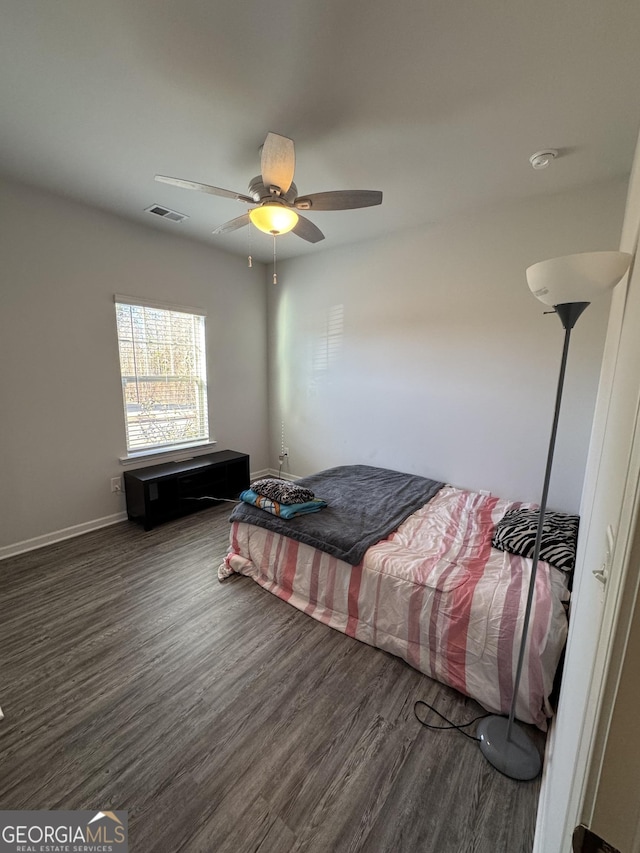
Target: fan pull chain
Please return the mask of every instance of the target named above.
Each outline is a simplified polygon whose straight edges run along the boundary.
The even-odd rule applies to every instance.
[[[273,285],[277,284],[276,260],[276,236],[274,232],[273,239]]]
[[[249,219],[248,238],[248,267],[252,269],[252,224]]]

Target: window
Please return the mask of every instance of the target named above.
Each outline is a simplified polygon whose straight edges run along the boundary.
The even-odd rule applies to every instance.
[[[149,303],[116,296],[116,315],[128,454],[154,449],[167,450],[209,441],[205,338],[205,314],[194,310]]]

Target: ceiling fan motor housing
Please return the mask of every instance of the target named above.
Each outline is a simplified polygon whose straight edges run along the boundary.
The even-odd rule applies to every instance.
[[[264,184],[261,174],[249,181],[249,193],[257,203],[279,198],[290,204],[294,202],[297,196],[297,186],[292,182],[287,192],[283,194],[274,195]]]

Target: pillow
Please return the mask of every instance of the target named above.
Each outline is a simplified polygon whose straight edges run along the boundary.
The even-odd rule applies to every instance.
[[[250,489],[259,494],[272,500],[284,505],[300,504],[314,500],[314,494],[311,490],[298,486],[294,483],[285,480],[274,478],[264,478],[254,482],[250,485]]]
[[[562,570],[569,571],[574,569],[579,521],[579,517],[558,512],[546,511],[544,515],[540,555],[541,559]],[[536,509],[515,509],[507,512],[497,524],[492,541],[492,547],[529,558],[533,557],[540,512]]]

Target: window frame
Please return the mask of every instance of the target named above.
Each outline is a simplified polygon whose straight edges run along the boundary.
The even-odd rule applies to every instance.
[[[119,374],[122,392],[122,407],[127,453],[119,458],[123,466],[148,457],[155,459],[172,458],[178,459],[209,451],[216,442],[211,436],[207,374],[207,314],[203,309],[150,299],[114,294],[114,301]],[[143,444],[132,439],[132,427],[137,426],[131,421],[127,406],[127,382],[135,382],[136,388],[169,381],[182,382],[185,374],[167,374],[150,371],[147,362],[147,373],[138,372],[137,363],[133,372],[124,372],[122,348],[125,339],[121,337],[118,316],[119,307],[145,309],[151,312],[163,312],[187,315],[194,321],[199,321],[200,328],[195,331],[191,355],[195,369],[191,375],[187,374],[189,382],[196,382],[196,389],[192,392],[196,400],[194,405],[196,412],[194,419],[186,424],[195,421],[201,429],[196,437],[177,438]],[[164,409],[164,418],[159,417],[153,427],[159,429],[175,427],[168,415],[171,410]],[[170,335],[167,341],[173,355],[174,340]],[[142,345],[147,347],[154,338],[143,339]],[[134,350],[133,332],[129,343]],[[166,323],[168,318],[160,318]],[[143,376],[143,384],[139,385]],[[171,317],[168,321],[170,327]]]

